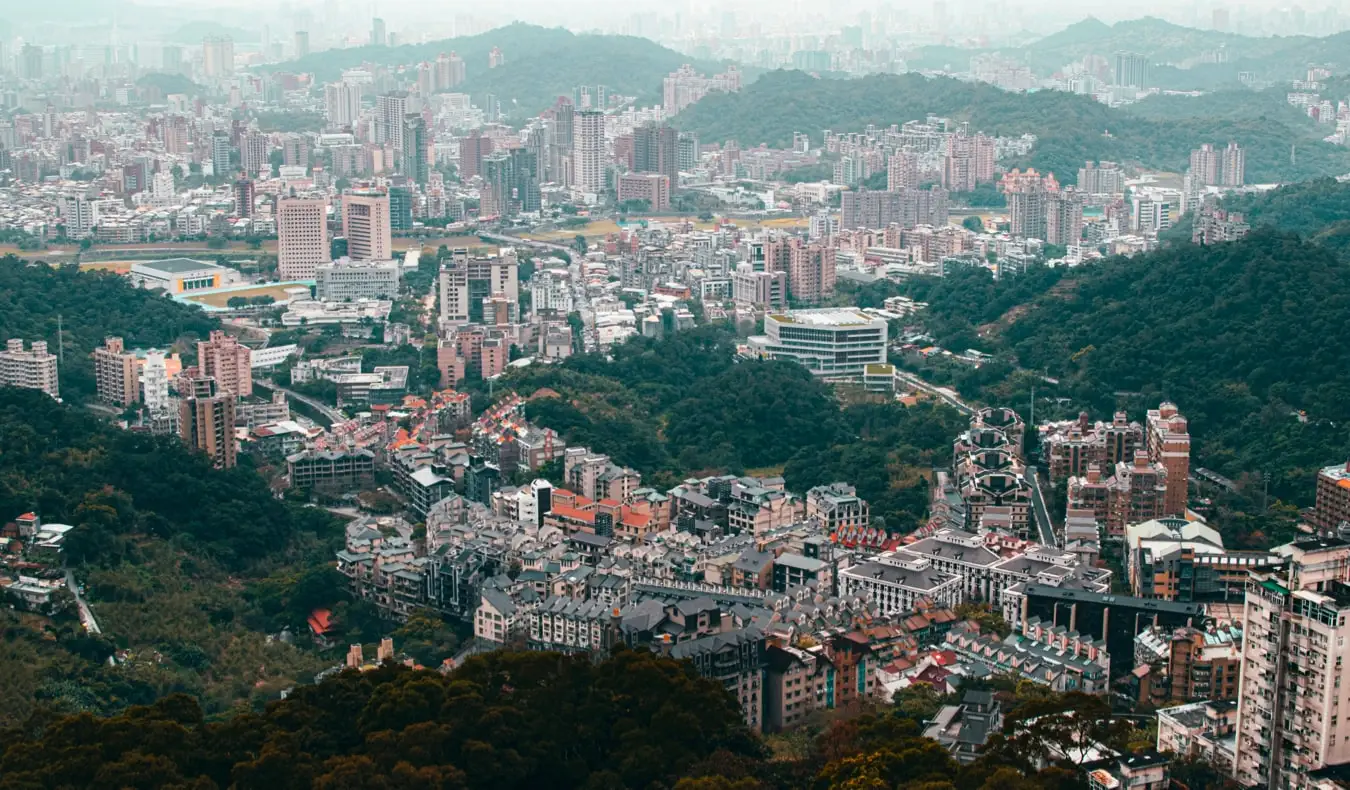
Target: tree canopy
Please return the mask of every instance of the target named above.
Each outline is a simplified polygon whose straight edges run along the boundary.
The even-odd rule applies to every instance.
[[[77,265],[49,266],[41,262],[29,263],[12,256],[0,257],[0,337],[47,341],[52,354],[58,351],[58,323],[65,336],[64,364],[59,369],[63,396],[69,399],[92,394],[96,390],[90,353],[110,334],[122,335],[127,347],[168,347],[179,341],[195,341],[219,326],[218,321],[196,306],[180,303],[156,291],[135,288],[124,278],[108,272],[81,271]],[[182,351],[194,351],[190,344],[183,344]]]
[[[926,508],[926,473],[931,463],[941,463],[961,420],[954,410],[923,405],[910,410],[893,403],[867,403],[843,408],[830,389],[798,364],[784,361],[736,360],[734,337],[722,326],[706,326],[659,341],[636,337],[610,351],[610,359],[594,354],[574,356],[561,365],[528,367],[508,374],[510,384],[526,395],[537,394],[526,407],[530,420],[560,432],[570,444],[583,444],[641,472],[652,485],[671,486],[690,476],[781,469],[793,491],[840,480],[852,483],[893,530],[916,526]]]
[[[1012,164],[1054,173],[1061,183],[1073,183],[1085,161],[1108,160],[1175,172],[1185,171],[1191,151],[1207,142],[1222,146],[1234,140],[1245,148],[1247,180],[1254,182],[1290,181],[1339,174],[1350,169],[1350,151],[1322,140],[1326,130],[1291,108],[1260,103],[1259,115],[1163,114],[1167,117],[1150,117],[1151,108],[1164,106],[1141,102],[1142,111],[1111,108],[1088,97],[1052,90],[1023,93],[1009,92],[987,84],[917,74],[877,75],[848,80],[820,80],[798,71],[775,71],[764,75],[738,93],[712,95],[681,112],[675,123],[709,141],[735,139],[747,147],[764,143],[779,147],[790,147],[794,133],[806,129],[861,130],[870,123],[883,127],[935,114],[970,123],[972,129],[1002,135],[1034,134],[1038,138],[1030,156]],[[1298,144],[1298,159],[1291,163],[1290,144]]]

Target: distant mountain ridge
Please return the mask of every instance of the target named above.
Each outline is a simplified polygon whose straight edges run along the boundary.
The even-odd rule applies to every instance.
[[[965,59],[981,53],[996,52],[1028,64],[1039,77],[1049,76],[1067,65],[1094,54],[1111,59],[1116,52],[1125,51],[1146,55],[1154,64],[1155,83],[1162,88],[1208,90],[1222,85],[1237,84],[1240,72],[1251,72],[1258,80],[1285,81],[1302,77],[1310,64],[1328,65],[1334,70],[1350,68],[1350,31],[1324,37],[1302,36],[1255,37],[1226,32],[1185,27],[1153,17],[1117,22],[1111,26],[1091,16],[1026,46],[959,51],[960,57],[949,47],[922,47],[909,54],[908,61],[912,68],[930,69],[948,66],[963,68]]]
[[[1188,167],[1190,152],[1206,141],[1220,146],[1235,140],[1246,149],[1247,178],[1250,183],[1288,182],[1350,172],[1350,150],[1320,141],[1326,130],[1266,93],[1247,92],[1239,98],[1251,101],[1252,112],[1240,115],[1212,114],[1190,112],[1182,99],[1167,97],[1146,100],[1130,110],[1107,107],[1089,97],[1058,91],[1011,93],[987,84],[917,74],[877,75],[852,80],[819,80],[799,71],[779,71],[767,73],[737,94],[713,94],[676,116],[675,124],[708,142],[736,139],[745,147],[764,143],[781,148],[791,144],[794,132],[806,132],[819,142],[822,129],[860,131],[870,123],[883,127],[925,117],[929,113],[969,122],[973,129],[1001,135],[1035,134],[1038,140],[1030,156],[1010,164],[1054,172],[1062,183],[1072,183],[1084,161],[1097,159],[1139,164],[1147,168],[1179,172]],[[1297,161],[1291,162],[1290,145],[1298,144]]]
[[[723,68],[719,63],[696,60],[641,37],[574,33],[564,29],[515,23],[478,35],[393,47],[368,46],[317,52],[295,61],[269,65],[272,70],[313,72],[320,82],[338,79],[344,69],[366,65],[403,66],[434,60],[441,53],[455,52],[465,61],[466,81],[455,90],[479,96],[490,92],[501,102],[503,114],[518,118],[536,115],[560,96],[571,96],[574,86],[603,86],[611,93],[638,97],[639,105],[649,105],[661,102],[663,77],[687,62],[702,72],[712,73]],[[501,49],[505,63],[490,70],[487,57],[494,47]]]

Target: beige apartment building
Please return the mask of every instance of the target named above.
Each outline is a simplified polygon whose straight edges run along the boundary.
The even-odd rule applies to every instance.
[[[1251,573],[1246,595],[1234,778],[1244,786],[1284,790],[1299,790],[1313,786],[1312,771],[1350,762],[1350,649],[1346,645],[1350,630],[1350,543],[1334,538],[1308,538],[1274,549],[1290,561],[1286,569],[1276,573]]]
[[[92,355],[94,363],[97,392],[100,401],[126,408],[140,401],[138,366],[135,355],[125,351],[123,339],[119,337],[107,337],[103,347],[95,350]]]

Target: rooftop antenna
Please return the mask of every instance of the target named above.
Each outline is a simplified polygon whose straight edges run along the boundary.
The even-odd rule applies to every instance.
[[[58,313],[58,362],[59,366],[64,367],[64,338],[62,326],[62,315]]]

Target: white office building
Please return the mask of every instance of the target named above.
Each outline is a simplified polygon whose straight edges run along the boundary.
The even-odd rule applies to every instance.
[[[961,602],[961,577],[940,571],[926,558],[890,553],[886,553],[840,570],[838,576],[840,596],[862,596],[874,602],[885,615],[913,611],[915,603],[919,598],[927,598],[939,606],[955,606]]]
[[[400,264],[393,260],[367,261],[354,261],[346,256],[330,263],[316,266],[316,292],[319,300],[335,302],[354,301],[361,299],[394,299],[398,295]]]
[[[834,378],[861,378],[867,365],[887,362],[887,321],[883,318],[868,314],[857,308],[827,308],[773,313],[765,315],[765,335],[748,338],[748,345],[754,355],[768,359],[784,359],[796,361],[818,376]]]

